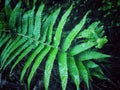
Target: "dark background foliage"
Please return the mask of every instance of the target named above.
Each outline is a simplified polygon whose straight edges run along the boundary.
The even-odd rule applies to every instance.
[[[45,6],[49,7],[58,6],[62,6],[66,8],[72,4],[74,1],[75,5],[73,6],[75,6],[70,17],[70,22],[66,25],[65,30],[72,28],[72,25],[75,25],[80,18],[84,15],[86,11],[91,10],[92,10],[91,14],[89,15],[89,19],[88,23],[93,21],[100,20],[105,27],[104,26],[105,32],[105,33],[107,36],[109,41],[108,42],[103,48],[101,51],[112,56],[112,57],[107,60],[109,61],[103,64],[106,66],[100,66],[102,67],[105,74],[109,79],[108,81],[100,80],[96,78],[95,77],[93,82],[91,82],[91,90],[120,90],[120,0],[80,0],[43,0],[47,5]],[[23,90],[26,88],[26,84],[20,85],[19,79],[19,75],[20,71],[16,69],[15,75],[14,73],[10,79],[9,76],[9,68],[10,70],[9,66],[3,73],[2,75],[0,72],[0,90]],[[50,90],[56,90],[57,87],[57,90],[61,90],[60,85],[60,81],[58,72],[57,68],[57,64],[58,63],[54,64],[54,69],[52,72],[52,77],[50,85]],[[32,87],[34,90],[38,90],[43,89],[43,83],[42,79],[44,70],[44,68],[39,68],[39,69],[37,72],[36,78],[34,78],[31,89]],[[70,90],[75,90],[75,87],[71,81],[69,80],[67,89]],[[4,0],[0,0],[0,11],[4,6]],[[14,8],[15,4],[16,6],[17,0],[12,0],[11,4]],[[84,84],[81,84],[82,90],[86,90],[86,88],[84,86]],[[25,9],[29,9],[25,3],[24,5],[22,6],[27,8]],[[23,67],[22,66],[23,64],[21,63],[17,68]],[[37,78],[37,76],[42,76],[39,78]],[[32,4],[32,1],[29,3]],[[27,0],[23,0],[24,2]],[[37,85],[35,84],[36,82],[37,84]],[[43,64],[44,66],[44,61]],[[40,1],[42,0],[38,0]],[[38,87],[39,89],[37,89]],[[47,11],[46,12],[47,14]],[[40,73],[42,74],[39,74]]]

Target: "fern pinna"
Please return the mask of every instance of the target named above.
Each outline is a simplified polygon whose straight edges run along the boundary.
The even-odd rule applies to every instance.
[[[73,7],[73,5],[70,6],[62,16],[56,28],[55,27],[56,20],[58,17],[62,8],[61,7],[57,9],[52,13],[45,18],[43,15],[45,4],[41,3],[38,8],[35,5],[35,4],[37,0],[34,0],[33,6],[32,9],[25,11],[21,8],[22,1],[18,2],[18,3],[12,10],[10,3],[11,0],[5,0],[5,7],[0,13],[4,15],[0,19],[0,46],[1,50],[0,55],[0,69],[1,71],[5,70],[8,65],[12,65],[11,67],[11,74],[18,63],[19,64],[21,60],[23,60],[24,57],[29,56],[25,61],[25,63],[21,72],[20,78],[20,82],[24,80],[25,75],[29,68],[31,69],[28,76],[27,81],[28,89],[30,89],[30,84],[32,79],[35,74],[36,71],[41,64],[45,57],[47,57],[46,60],[44,75],[44,84],[45,90],[48,90],[50,79],[51,73],[54,63],[55,60],[57,60],[61,82],[62,90],[65,90],[67,85],[68,79],[68,72],[77,88],[75,89],[79,90],[80,83],[83,81],[86,85],[89,90],[89,80],[92,80],[92,76],[95,76],[101,79],[105,79],[104,74],[101,69],[99,65],[94,62],[93,60],[104,61],[101,59],[108,57],[109,57],[109,55],[103,54],[97,51],[98,49],[103,47],[103,46],[107,41],[106,35],[105,37],[104,35],[103,26],[99,26],[100,22],[98,21],[94,22],[86,28],[82,29],[86,22],[88,14],[91,12],[89,10],[80,21],[74,28],[70,30],[68,34],[65,34],[63,30],[64,27],[68,17],[70,14]],[[80,41],[76,43],[75,44],[76,39]],[[8,22],[3,19],[7,18]],[[37,8],[37,11],[34,10]]]

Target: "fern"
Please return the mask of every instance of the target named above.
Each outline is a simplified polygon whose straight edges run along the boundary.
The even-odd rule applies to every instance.
[[[48,90],[50,79],[51,73],[54,63],[55,60],[58,60],[59,73],[60,75],[62,90],[65,90],[67,85],[68,79],[68,74],[70,74],[71,78],[75,84],[76,85],[76,89],[79,90],[80,80],[84,81],[88,89],[89,87],[89,83],[90,77],[95,76],[99,78],[104,79],[105,78],[104,74],[99,66],[93,61],[91,60],[101,60],[104,58],[110,57],[109,55],[103,54],[97,51],[97,49],[104,47],[103,46],[107,41],[106,35],[105,37],[104,35],[103,26],[99,26],[100,22],[98,21],[94,22],[87,28],[83,30],[83,26],[84,26],[87,20],[87,17],[90,12],[89,10],[80,21],[74,28],[70,30],[68,34],[66,36],[63,30],[64,27],[68,17],[70,14],[73,7],[72,5],[70,6],[62,16],[60,20],[56,29],[55,31],[55,24],[59,14],[60,14],[61,8],[61,7],[57,9],[47,17],[44,21],[45,22],[42,21],[44,17],[42,15],[44,11],[45,4],[43,3],[38,7],[36,13],[35,11],[36,7],[35,4],[36,0],[34,0],[33,8],[25,12],[23,10],[21,7],[22,2],[18,2],[18,3],[12,11],[12,9],[10,4],[10,0],[5,0],[5,5],[4,12],[6,16],[5,17],[10,21],[6,22],[4,20],[0,19],[0,47],[2,51],[1,50],[0,57],[1,57],[0,62],[0,69],[1,71],[5,70],[8,65],[12,65],[10,73],[11,74],[15,68],[17,64],[19,64],[23,59],[26,56],[31,52],[29,56],[26,60],[20,76],[20,81],[23,81],[26,73],[31,66],[31,69],[29,73],[27,81],[28,85],[28,89],[30,89],[30,85],[31,81],[37,70],[46,56],[47,56],[44,74],[44,84],[45,90]],[[80,41],[81,42],[75,43],[76,39]],[[80,39],[85,39],[83,40]],[[75,45],[73,46],[74,43]]]

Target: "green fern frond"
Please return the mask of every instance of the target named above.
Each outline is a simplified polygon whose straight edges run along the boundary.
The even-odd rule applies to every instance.
[[[105,37],[104,35],[103,26],[99,26],[100,22],[97,21],[93,23],[86,29],[82,30],[87,20],[87,17],[90,12],[90,11],[87,12],[80,21],[74,28],[70,30],[68,34],[65,34],[64,29],[64,27],[73,7],[73,5],[71,5],[61,17],[60,21],[59,21],[57,26],[55,29],[56,22],[61,10],[61,8],[56,9],[53,13],[52,13],[43,21],[42,21],[44,18],[43,14],[45,5],[43,2],[36,10],[35,2],[36,4],[36,0],[34,0],[33,6],[30,10],[26,11],[24,11],[21,7],[22,2],[18,2],[18,3],[12,11],[12,9],[10,5],[10,0],[5,0],[5,7],[4,11],[8,20],[8,22],[0,21],[0,48],[2,51],[0,54],[1,59],[0,60],[0,69],[1,71],[6,69],[8,65],[12,65],[10,73],[11,74],[18,64],[22,61],[24,57],[28,57],[25,61],[23,68],[21,72],[20,79],[21,83],[23,81],[25,77],[27,72],[29,73],[27,79],[28,89],[30,89],[30,85],[33,77],[34,77],[37,70],[41,64],[41,63],[45,58],[46,60],[44,75],[44,84],[45,90],[49,90],[49,85],[51,73],[52,69],[53,69],[54,61],[57,60],[61,82],[61,84],[62,90],[66,90],[68,80],[68,76],[70,73],[71,78],[76,86],[76,89],[79,90],[80,86],[80,81],[84,81],[88,89],[89,89],[89,84],[90,76],[95,76],[99,78],[104,78],[104,74],[98,64],[91,60],[100,60],[104,58],[110,57],[109,55],[103,54],[95,50],[99,49],[97,48],[102,48],[103,46],[107,41],[106,35]],[[85,40],[80,43],[74,44],[75,40],[77,39],[81,40],[82,37]],[[28,72],[29,67],[30,68],[30,72]],[[7,25],[2,25],[5,24]]]
[[[76,86],[76,90],[79,90],[80,80],[79,72],[76,64],[75,61],[74,57],[69,57],[68,60],[68,70],[72,79]]]

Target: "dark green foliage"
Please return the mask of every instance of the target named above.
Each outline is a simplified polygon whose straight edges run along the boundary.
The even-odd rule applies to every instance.
[[[95,76],[102,79],[104,78],[104,73],[102,72],[100,67],[95,62],[91,61],[94,60],[106,58],[111,56],[104,54],[103,54],[97,51],[97,49],[104,47],[103,46],[107,41],[106,35],[105,37],[104,35],[103,26],[99,26],[100,22],[98,21],[94,22],[87,28],[83,30],[82,30],[87,20],[87,17],[90,12],[91,11],[88,11],[74,28],[70,30],[68,34],[65,37],[65,34],[63,30],[66,22],[72,10],[73,6],[73,5],[70,6],[62,16],[55,29],[55,24],[59,14],[60,14],[61,7],[55,10],[54,12],[47,16],[43,16],[45,5],[44,3],[41,3],[37,9],[37,11],[35,11],[36,9],[36,5],[35,7],[36,0],[34,0],[33,6],[30,10],[24,11],[21,7],[22,2],[18,2],[14,9],[11,9],[10,0],[5,0],[5,5],[4,12],[9,22],[5,22],[4,20],[0,19],[0,47],[2,51],[0,54],[1,59],[0,60],[0,71],[5,70],[8,65],[12,65],[10,74],[11,73],[12,73],[17,64],[19,64],[21,60],[22,61],[25,56],[29,56],[28,57],[25,61],[24,66],[21,72],[20,79],[20,81],[23,81],[27,72],[29,67],[31,69],[29,73],[27,81],[28,87],[29,90],[30,88],[30,84],[35,73],[41,64],[41,63],[45,58],[46,56],[46,62],[44,74],[44,86],[46,90],[48,90],[50,79],[51,72],[54,64],[54,61],[57,60],[58,64],[61,82],[62,89],[65,90],[67,85],[68,79],[68,72],[76,86],[76,89],[79,90],[80,86],[79,88],[80,81],[84,81],[88,89],[89,87],[89,80],[90,80],[89,76]],[[76,44],[74,43],[76,39],[82,40]],[[15,38],[13,38],[13,35],[15,35]],[[42,20],[45,19],[44,21]]]

